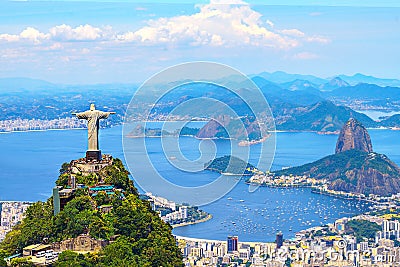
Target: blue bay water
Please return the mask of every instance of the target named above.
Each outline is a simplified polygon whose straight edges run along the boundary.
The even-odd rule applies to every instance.
[[[213,219],[207,222],[174,229],[174,234],[193,237],[215,239],[225,239],[227,235],[237,234],[242,241],[273,241],[276,231],[282,231],[286,238],[293,237],[295,232],[306,228],[331,222],[340,217],[356,215],[368,209],[362,202],[338,199],[311,193],[309,189],[290,189],[260,188],[250,194],[247,185],[240,181],[234,189],[220,199],[201,208],[213,215]],[[84,156],[86,149],[86,130],[55,130],[53,131],[19,132],[0,134],[0,200],[21,200],[34,201],[47,199],[51,194],[51,190],[58,175],[58,171],[62,163]],[[320,135],[313,133],[277,133],[276,152],[272,169],[298,165],[313,161],[333,153],[337,137],[336,135]],[[216,173],[205,171],[195,174],[179,171],[169,164],[162,152],[160,138],[147,138],[146,142],[151,149],[151,159],[165,177],[172,182],[186,186],[196,186],[209,183],[218,177]],[[400,131],[369,130],[375,151],[385,154],[398,164],[400,163]],[[100,131],[100,145],[103,152],[110,154],[123,160],[122,137],[122,126]],[[190,137],[180,137],[180,146],[184,155],[191,160],[197,158],[200,153],[197,149],[200,141]],[[229,147],[229,140],[216,140],[217,156],[227,154]],[[253,146],[250,162],[258,161],[257,146]],[[132,143],[139,142],[141,139],[132,139]]]

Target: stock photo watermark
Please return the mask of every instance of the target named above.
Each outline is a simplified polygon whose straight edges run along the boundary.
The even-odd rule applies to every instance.
[[[270,169],[275,153],[275,125],[270,107],[261,90],[251,79],[239,71],[226,65],[210,62],[191,62],[170,67],[156,74],[143,83],[136,91],[127,108],[123,129],[123,144],[124,154],[128,168],[138,186],[147,192],[162,196],[179,203],[189,203],[200,206],[210,203],[222,197],[235,187],[241,179],[237,179],[246,172],[246,166],[230,166],[235,164],[232,159],[238,158],[245,162],[251,162],[258,170],[266,171]],[[228,167],[235,167],[235,177],[222,174],[209,182],[194,186],[183,185],[177,181],[195,177],[196,173],[204,172],[204,165],[217,157],[217,155],[231,156]],[[192,130],[191,126],[196,121],[202,125],[210,124],[202,131],[202,136],[192,135],[198,141],[188,148],[183,148],[179,137],[186,131]],[[154,141],[147,138],[132,138],[138,131],[145,137],[157,132],[165,161],[154,159]],[[165,162],[180,172],[180,177],[169,178],[164,167]],[[229,145],[224,144],[224,150],[219,152],[220,146],[218,142],[221,138],[228,140]],[[249,185],[249,192],[256,190],[257,186]],[[192,152],[197,157],[189,157],[187,151]],[[258,151],[251,154],[252,149]],[[257,144],[255,149],[252,144]]]
[[[375,263],[395,263],[400,255],[389,251],[383,251],[379,254],[374,255],[370,249],[362,251],[348,248],[348,242],[344,239],[334,241],[333,247],[321,249],[321,251],[317,251],[310,249],[301,249],[291,250],[287,247],[283,247],[273,252],[269,258],[265,258],[264,260],[269,260],[281,262],[284,267],[286,262],[307,262],[310,264],[327,264],[330,262],[346,262],[347,266],[358,266],[354,264],[350,265],[350,262],[363,262],[363,260],[369,260],[372,258]]]

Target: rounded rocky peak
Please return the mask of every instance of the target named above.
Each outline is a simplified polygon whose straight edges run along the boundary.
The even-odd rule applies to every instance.
[[[336,147],[335,153],[340,153],[349,150],[356,149],[362,151],[369,152],[367,153],[373,152],[371,140],[367,130],[363,125],[354,118],[350,118],[341,129],[337,142]]]

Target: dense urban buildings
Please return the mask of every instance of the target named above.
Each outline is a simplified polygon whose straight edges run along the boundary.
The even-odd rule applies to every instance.
[[[1,202],[0,203],[0,212],[1,210],[0,216],[1,220],[0,233],[0,242],[3,240],[8,232],[11,231],[13,226],[22,221],[25,212],[31,203],[29,202],[7,201],[3,201]]]

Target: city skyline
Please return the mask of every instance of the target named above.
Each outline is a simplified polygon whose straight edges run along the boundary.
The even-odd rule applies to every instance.
[[[270,1],[262,5],[260,1],[243,2],[239,1],[201,1],[197,3],[190,1],[181,1],[168,4],[163,1],[143,4],[138,2],[116,1],[112,2],[94,1],[83,2],[79,1],[4,1],[0,13],[0,78],[11,77],[28,77],[57,83],[76,84],[109,83],[141,83],[154,74],[169,66],[190,61],[214,61],[231,66],[247,74],[280,71],[291,73],[310,74],[325,78],[340,74],[352,75],[358,73],[383,78],[400,78],[397,71],[400,57],[397,52],[400,39],[400,5],[391,0],[377,4],[370,1],[328,1],[316,6],[310,1],[285,1],[278,5],[277,1]]]

